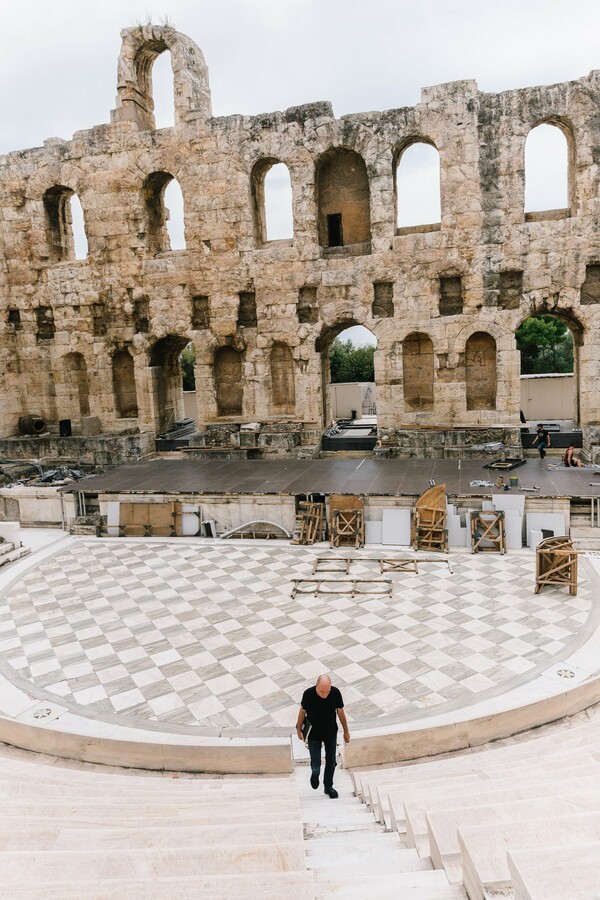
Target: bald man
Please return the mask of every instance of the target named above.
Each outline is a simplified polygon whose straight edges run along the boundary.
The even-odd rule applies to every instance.
[[[338,793],[333,786],[333,777],[336,765],[337,725],[336,714],[342,726],[345,744],[349,742],[350,738],[341,691],[332,685],[329,675],[319,675],[315,686],[304,691],[296,725],[298,738],[303,742],[302,726],[306,717],[312,727],[307,743],[310,754],[311,768],[310,782],[313,789],[318,789],[321,765],[321,745],[325,746],[324,792],[330,799],[338,798]]]

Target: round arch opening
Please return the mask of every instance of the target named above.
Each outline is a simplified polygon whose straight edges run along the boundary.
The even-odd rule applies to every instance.
[[[567,431],[578,427],[580,418],[579,407],[579,380],[578,347],[581,342],[581,326],[566,316],[546,313],[541,313],[527,317],[516,330],[517,347],[521,355],[521,418],[530,423],[542,422]]]

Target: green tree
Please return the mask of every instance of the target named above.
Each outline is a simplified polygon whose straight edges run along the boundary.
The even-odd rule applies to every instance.
[[[374,382],[374,355],[375,347],[371,345],[354,346],[350,340],[342,341],[336,339],[333,343],[329,355],[331,378],[331,383],[356,382]]]
[[[540,315],[527,318],[516,331],[517,348],[521,351],[521,374],[571,373],[573,369],[573,342],[571,332],[563,321],[553,316],[545,315]]]
[[[182,374],[183,386],[183,391],[191,391],[195,390],[195,378],[194,369],[196,358],[195,349],[191,341],[184,349],[179,357]]]

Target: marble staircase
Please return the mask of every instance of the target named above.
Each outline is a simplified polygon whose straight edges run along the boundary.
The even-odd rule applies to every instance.
[[[352,793],[352,783],[348,773],[338,768],[335,777],[335,784],[340,796],[333,801],[324,795],[322,785],[315,791],[310,787],[308,766],[297,766],[295,773],[297,788],[301,803],[305,838],[306,866],[314,875],[315,900],[351,900],[364,900],[375,897],[382,900],[401,897],[405,900],[466,900],[466,893],[461,885],[450,885],[446,875],[442,870],[435,871],[429,859],[420,857],[414,848],[409,848],[397,833],[386,831]]]
[[[17,560],[27,555],[31,552],[29,548],[21,545],[20,542],[15,542],[8,540],[4,540],[0,542],[0,567],[4,565]]]
[[[491,900],[502,897],[522,900],[581,900],[600,895],[600,711],[595,708],[570,719],[495,745],[408,765],[351,772],[356,795],[405,845],[446,875],[450,884],[463,889],[471,900]]]
[[[226,899],[237,896],[247,898],[309,900],[313,897],[313,874],[306,869],[299,799],[292,776],[250,777],[221,777],[163,774],[63,763],[54,759],[2,746],[0,750],[0,877],[2,895],[13,900],[69,900],[126,897],[130,900],[209,897]]]

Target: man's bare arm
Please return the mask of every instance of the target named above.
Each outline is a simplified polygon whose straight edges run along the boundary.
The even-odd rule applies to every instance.
[[[347,722],[345,713],[343,708],[339,708],[341,709],[337,709],[337,714],[343,729],[344,740],[347,744],[350,740],[350,735]]]
[[[306,713],[302,706],[300,706],[297,720],[296,727],[297,735],[300,741],[304,742],[304,737],[302,733],[302,725],[306,716]]]

